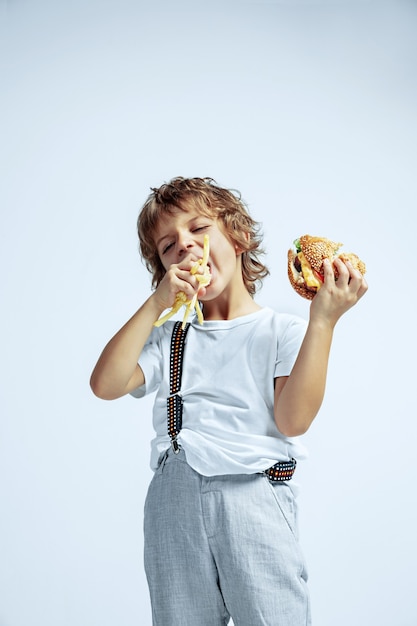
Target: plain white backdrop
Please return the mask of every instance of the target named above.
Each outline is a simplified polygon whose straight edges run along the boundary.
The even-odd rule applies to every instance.
[[[412,1],[239,0],[147,3],[133,0],[0,0],[1,138],[1,231],[0,626],[151,626],[150,609],[142,561],[142,510],[148,482],[152,399],[101,402],[89,390],[89,375],[104,345],[150,293],[150,279],[139,258],[135,226],[138,212],[150,189],[175,176],[211,176],[224,186],[240,189],[254,217],[262,222],[271,273],[258,297],[259,303],[307,317],[309,304],[292,291],[286,276],[286,249],[304,232],[334,238],[367,261],[369,291],[363,300],[340,321],[335,333],[326,398],[319,416],[304,439],[311,456],[298,470],[301,540],[309,563],[314,626],[416,626],[415,581],[417,515],[415,449],[416,432],[416,378],[415,263],[413,221],[417,197],[417,74],[417,4]]]

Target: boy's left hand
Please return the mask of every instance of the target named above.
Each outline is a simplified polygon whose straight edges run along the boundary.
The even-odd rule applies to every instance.
[[[331,262],[327,259],[323,262],[324,283],[312,301],[311,305],[310,314],[311,318],[322,319],[331,325],[334,326],[341,316],[359,301],[359,300],[366,292],[368,288],[367,282],[359,271],[354,269],[350,262],[345,262],[338,258],[336,258],[333,263],[338,275],[336,281],[335,272]]]

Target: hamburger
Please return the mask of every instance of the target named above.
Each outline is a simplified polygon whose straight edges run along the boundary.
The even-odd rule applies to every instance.
[[[339,253],[338,251],[343,244],[334,242],[324,237],[315,237],[308,235],[304,235],[294,241],[294,249],[288,250],[288,276],[292,286],[298,294],[307,299],[312,300],[324,281],[323,266],[323,262],[326,258],[332,261],[337,257],[344,261],[350,261],[354,268],[359,270],[363,276],[366,270],[365,265],[356,254],[350,253]],[[337,270],[335,270],[335,275],[337,280]]]

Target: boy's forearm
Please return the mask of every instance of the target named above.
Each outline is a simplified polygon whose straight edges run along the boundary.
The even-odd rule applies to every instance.
[[[90,384],[94,394],[103,399],[114,399],[124,395],[144,382],[142,373],[137,364],[144,346],[153,328],[153,324],[158,318],[162,312],[156,300],[152,295],[106,345],[91,375]]]
[[[334,328],[341,316],[359,301],[366,292],[368,287],[363,275],[348,262],[344,263],[340,258],[334,260],[333,264],[326,258],[323,263],[324,283],[313,300],[310,309],[310,322],[293,370],[286,381],[276,386],[274,409],[275,420],[279,430],[285,435],[290,436],[300,435],[307,431],[320,408],[324,395],[329,357]]]
[[[333,334],[334,326],[321,320],[321,321],[310,321],[307,331],[294,367],[281,392],[276,399],[274,408],[275,420],[281,433],[287,436],[297,436],[303,434],[307,431],[318,412],[324,397],[329,357]]]

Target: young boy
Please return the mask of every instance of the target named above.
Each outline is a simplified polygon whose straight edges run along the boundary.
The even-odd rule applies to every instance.
[[[156,436],[152,443],[151,465],[155,472],[145,503],[145,566],[151,597],[154,626],[219,626],[228,624],[231,616],[236,626],[304,626],[311,623],[305,566],[297,540],[296,506],[290,480],[297,460],[304,457],[303,448],[296,437],[306,432],[322,404],[333,329],[338,320],[368,290],[364,277],[349,264],[336,259],[334,263],[339,275],[336,283],[332,264],[324,263],[324,284],[311,303],[308,326],[302,319],[260,307],[253,298],[257,286],[269,272],[259,259],[261,251],[257,224],[249,215],[238,194],[217,185],[212,179],[176,178],[151,192],[138,218],[138,228],[142,255],[153,276],[154,292],[106,346],[91,376],[91,388],[102,399],[114,399],[129,393],[138,397],[157,390],[153,416]],[[170,386],[170,367],[180,367],[171,353],[172,320],[157,328],[153,325],[165,310],[171,308],[179,291],[190,301],[196,293],[203,306],[204,325],[192,318],[186,337],[180,392]],[[202,287],[196,274],[189,271],[203,255],[204,235],[209,235],[210,251],[208,262],[211,278],[210,285]],[[182,420],[174,434],[167,431],[167,406],[177,397]]]

